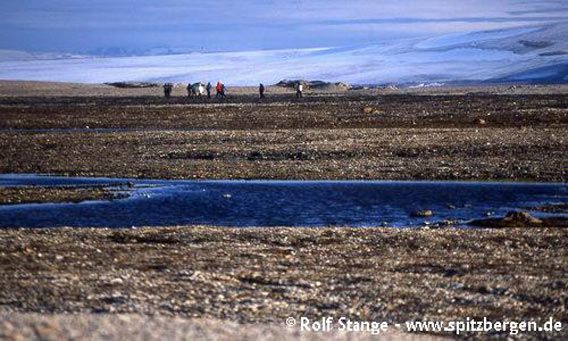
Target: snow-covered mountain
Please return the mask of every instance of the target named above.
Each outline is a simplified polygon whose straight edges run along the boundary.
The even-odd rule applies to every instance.
[[[120,81],[160,81],[183,82],[221,79],[232,85],[248,85],[262,83],[274,83],[283,78],[299,78],[349,82],[355,84],[476,82],[568,82],[568,22],[495,30],[467,32],[385,44],[309,49],[203,53],[112,58],[102,57],[58,56],[51,54],[51,58],[24,53],[0,51],[0,79],[55,81],[97,83]]]

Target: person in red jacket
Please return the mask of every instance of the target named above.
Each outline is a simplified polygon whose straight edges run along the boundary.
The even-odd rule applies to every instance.
[[[219,80],[216,85],[216,98],[220,98],[219,97],[223,98],[225,97],[224,90],[224,85]]]

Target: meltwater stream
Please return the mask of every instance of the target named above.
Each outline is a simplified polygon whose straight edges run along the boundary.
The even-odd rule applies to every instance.
[[[0,227],[119,227],[192,225],[199,224],[221,226],[399,226],[411,227],[448,220],[456,220],[463,226],[468,220],[482,218],[489,212],[495,215],[502,215],[511,210],[547,204],[568,203],[568,184],[452,182],[384,181],[202,181],[180,180],[146,180],[95,178],[72,178],[55,176],[0,174],[0,187],[37,185],[49,186],[103,185],[120,190],[129,190],[129,198],[109,201],[88,201],[80,203],[21,204],[0,206]],[[434,216],[427,218],[412,217],[412,212],[424,209],[433,210]],[[129,181],[133,184],[133,188],[117,187],[117,183],[125,184]]]

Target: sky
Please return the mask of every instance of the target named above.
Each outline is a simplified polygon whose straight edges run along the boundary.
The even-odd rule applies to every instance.
[[[529,1],[525,0],[334,0],[219,0],[213,1],[153,0],[19,0],[0,2],[0,49],[39,52],[56,52],[115,55],[126,54],[135,55],[158,49],[207,52],[349,46],[404,40],[452,33],[507,28],[540,23],[550,23],[568,19],[568,0]]]

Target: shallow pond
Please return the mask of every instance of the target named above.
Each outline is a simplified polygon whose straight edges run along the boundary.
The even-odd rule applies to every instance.
[[[188,225],[199,224],[225,226],[379,226],[412,227],[441,222],[445,220],[456,220],[458,225],[464,225],[469,220],[484,217],[488,214],[502,215],[511,210],[537,206],[541,204],[568,203],[568,184],[505,183],[398,181],[231,181],[142,180],[98,178],[72,178],[55,176],[0,174],[0,186],[52,186],[103,185],[130,192],[130,198],[107,201],[90,201],[79,203],[20,204],[0,206],[0,227],[115,227]],[[412,212],[426,209],[433,211],[433,217],[413,217]],[[125,184],[129,181],[133,184],[132,188],[116,187],[117,183]]]

